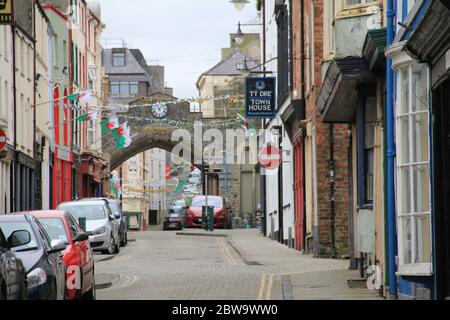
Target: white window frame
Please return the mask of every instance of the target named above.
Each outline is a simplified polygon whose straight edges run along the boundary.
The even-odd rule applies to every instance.
[[[397,177],[396,181],[397,189],[397,207],[398,243],[399,265],[397,275],[432,275],[432,217],[431,212],[432,208],[431,201],[431,177],[428,177],[429,203],[429,211],[420,213],[410,212],[403,215],[403,193],[405,189],[402,183],[401,169],[406,167],[410,169],[410,176],[409,181],[411,194],[413,191],[413,167],[420,165],[427,165],[431,175],[431,140],[429,136],[428,141],[428,160],[424,162],[413,162],[413,148],[409,148],[409,163],[400,163],[401,149],[397,147],[397,158],[396,169]],[[417,111],[412,110],[413,85],[412,78],[412,70],[415,62],[411,59],[399,66],[397,74],[396,85],[396,145],[401,146],[401,133],[400,119],[408,116],[411,125],[411,117],[420,114],[428,114],[428,131],[431,126],[431,119],[429,106],[427,110]],[[415,231],[415,218],[421,216],[430,218],[429,242],[430,244],[430,262],[424,263],[415,263],[416,240]],[[411,218],[411,264],[404,263],[404,234],[402,222],[407,217]],[[409,88],[408,105],[408,111],[405,113],[401,113],[402,102],[402,95],[401,93],[402,87],[401,83],[402,79],[401,74],[406,68],[408,71],[408,84]],[[429,105],[430,97],[430,81],[429,77],[430,71],[427,67],[427,104]],[[413,141],[413,128],[410,124],[408,136],[409,141]],[[414,211],[414,194],[412,194],[411,200],[411,211]]]
[[[349,5],[347,4],[347,0],[341,0],[343,1],[342,6],[344,10],[347,9],[351,9],[363,6],[366,6],[375,4],[378,2],[375,0],[360,0],[361,2],[357,4]]]

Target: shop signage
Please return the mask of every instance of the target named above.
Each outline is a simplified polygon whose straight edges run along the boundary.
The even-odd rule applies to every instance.
[[[245,109],[247,118],[271,118],[275,117],[276,111],[276,77],[247,77],[245,81]]]

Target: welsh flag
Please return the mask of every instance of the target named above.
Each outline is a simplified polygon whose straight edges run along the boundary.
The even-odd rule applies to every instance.
[[[92,121],[96,120],[98,116],[98,112],[92,112],[85,114],[79,117],[78,120],[78,121],[82,122],[86,122],[92,120]]]
[[[113,129],[112,134],[117,143],[116,150],[121,150],[131,145],[132,140],[130,134],[130,129],[128,125],[128,122],[123,123],[120,127]]]
[[[251,124],[250,124],[246,118],[239,114],[238,113],[238,117],[242,120],[243,125],[242,126],[246,133],[246,135],[247,137],[252,136],[255,134],[255,127]]]
[[[113,113],[108,117],[104,117],[101,123],[102,133],[102,134],[106,134],[110,131],[115,129],[119,127],[119,121],[117,115],[114,113]]]
[[[79,104],[83,104],[88,102],[92,99],[92,95],[91,91],[87,91],[85,92],[81,92],[72,94],[67,97],[67,98],[69,101],[78,102]]]

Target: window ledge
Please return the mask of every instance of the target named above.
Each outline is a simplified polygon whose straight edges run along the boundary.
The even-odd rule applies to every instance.
[[[406,265],[400,266],[399,265],[399,269],[396,273],[397,276],[432,276],[433,274],[432,268],[431,264],[425,263],[427,264]]]
[[[366,15],[370,15],[378,13],[380,9],[377,3],[369,3],[371,4],[357,5],[353,6],[342,9],[336,16],[335,19],[342,19],[352,17],[362,16]]]

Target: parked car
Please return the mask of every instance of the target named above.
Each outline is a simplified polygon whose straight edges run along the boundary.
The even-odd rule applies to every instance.
[[[31,236],[28,231],[20,230],[13,232],[7,240],[0,227],[0,300],[24,300],[27,295],[26,272],[23,263],[11,249],[28,244],[31,240]]]
[[[122,210],[122,209],[118,201],[114,199],[106,198],[90,198],[86,199],[81,200],[83,201],[102,200],[107,202],[112,212],[116,218],[116,222],[118,223],[119,233],[120,244],[122,247],[126,246],[128,242],[127,235],[128,226],[127,217]]]
[[[231,229],[232,226],[231,213],[230,209],[227,207],[226,202],[224,198],[219,196],[208,196],[207,198],[208,206],[214,207],[214,228]],[[197,196],[193,198],[193,199],[188,211],[186,219],[187,223],[187,227],[202,227],[202,211],[203,206],[206,206],[206,196]]]
[[[106,202],[102,200],[84,200],[64,203],[60,204],[57,208],[58,211],[67,211],[79,222],[81,217],[86,219],[86,228],[85,232],[89,235],[89,241],[91,246],[94,251],[111,254],[115,253],[119,253],[120,249],[119,228],[119,223]]]
[[[30,213],[43,225],[51,240],[61,240],[65,242],[68,247],[63,252],[63,257],[67,270],[66,279],[68,279],[66,286],[66,299],[71,300],[78,299],[95,300],[96,296],[95,288],[94,261],[93,253],[89,241],[89,236],[84,232],[70,213],[59,211],[38,211]],[[79,287],[77,288],[76,276],[74,266],[79,275]]]
[[[164,218],[163,226],[163,230],[169,230],[171,229],[182,230],[184,225],[184,216],[182,213],[178,212],[178,213],[173,210],[174,209],[169,209],[167,214]]]
[[[30,236],[30,241],[17,241],[24,243],[11,249],[18,258],[22,260],[27,274],[27,295],[28,299],[37,300],[61,300],[65,298],[66,278],[66,267],[61,253],[67,248],[65,242],[61,240],[55,240],[51,241],[45,229],[37,219],[26,213],[20,213],[16,214],[0,216],[0,227],[7,239],[14,236],[19,231],[26,231]]]

